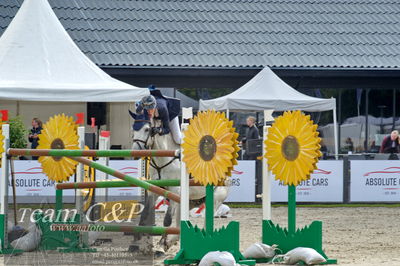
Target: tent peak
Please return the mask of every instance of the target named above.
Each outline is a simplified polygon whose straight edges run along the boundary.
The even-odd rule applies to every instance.
[[[0,99],[36,101],[135,101],[148,94],[148,89],[135,87],[112,78],[93,63],[77,46],[65,30],[53,11],[47,0],[25,0],[6,30],[0,38]]]
[[[272,109],[276,111],[296,110],[311,111],[323,111],[336,109],[336,99],[324,99],[312,97],[299,92],[280,79],[272,70],[266,67],[240,88],[229,94],[212,100],[200,100],[200,110],[209,109],[240,111],[244,110],[249,111],[261,111],[267,109]]]

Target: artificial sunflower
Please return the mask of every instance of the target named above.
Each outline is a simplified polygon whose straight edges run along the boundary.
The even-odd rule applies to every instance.
[[[318,159],[321,155],[320,148],[320,141],[319,134],[316,130],[318,126],[311,121],[309,115],[305,115],[299,111],[288,111],[276,119],[275,122],[269,130],[267,140],[265,140],[266,150],[265,156],[270,170],[275,174],[275,178],[282,181],[286,185],[298,185],[301,181],[309,179],[311,173],[315,170]]]
[[[223,113],[208,110],[200,113],[194,118],[190,120],[190,124],[188,128],[185,132],[184,143],[182,144],[184,157],[183,159],[187,166],[189,172],[197,182],[206,185],[211,184],[216,185],[225,180],[230,173],[236,163],[237,153],[237,148],[235,148],[237,135],[232,127],[232,123],[227,119]]]
[[[70,150],[79,149],[79,138],[77,134],[76,125],[72,119],[64,114],[60,114],[50,118],[48,122],[44,125],[40,135],[39,136],[39,142],[38,149],[65,149]],[[77,162],[67,157],[59,157],[41,156],[38,160],[41,164],[44,172],[45,172],[49,179],[59,182],[68,181],[70,176],[74,175]]]
[[[234,146],[234,150],[232,154],[232,163],[231,167],[229,167],[227,174],[228,178],[229,177],[232,175],[232,171],[234,167],[234,165],[236,165],[238,164],[237,159],[239,155],[238,156],[238,151],[239,153],[240,149],[238,145],[239,143],[238,139],[239,135],[235,130],[235,129],[233,126],[233,121],[229,121],[229,119],[228,118],[224,118],[230,123],[230,130],[232,134],[232,140],[234,143],[233,148]]]

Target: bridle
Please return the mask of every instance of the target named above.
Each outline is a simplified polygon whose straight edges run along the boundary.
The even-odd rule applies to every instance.
[[[154,135],[152,136],[151,132],[153,127],[150,120],[138,120],[136,121],[148,123],[150,126],[150,131],[146,139],[146,140],[137,139],[133,139],[133,142],[137,144],[138,145],[140,149],[147,149],[145,150],[153,149],[154,147],[154,140],[155,136]],[[159,181],[161,178],[161,170],[173,163],[178,157],[174,157],[165,164],[161,166],[158,166],[154,160],[154,157],[151,157],[150,160],[150,166],[156,169]],[[148,142],[150,138],[153,139],[151,147],[149,147]],[[143,143],[143,147],[142,145]]]
[[[141,150],[147,150],[149,149],[148,144],[148,142],[151,136],[151,132],[150,131],[147,137],[146,140],[138,139],[133,138],[133,142],[137,144]],[[135,120],[135,122],[144,122],[149,124],[150,125],[150,129],[151,131],[151,121],[149,120]],[[143,143],[143,147],[142,145]]]

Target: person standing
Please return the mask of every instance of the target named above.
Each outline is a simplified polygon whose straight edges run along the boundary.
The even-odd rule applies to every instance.
[[[344,148],[346,152],[350,154],[354,152],[354,145],[352,139],[349,137],[348,137],[345,142]]]
[[[390,135],[384,138],[384,139],[382,142],[379,152],[382,153],[399,153],[400,142],[399,133],[397,130],[393,130]]]
[[[248,129],[246,133],[246,137],[242,139],[243,148],[244,147],[247,147],[246,144],[248,140],[259,139],[259,134],[258,129],[255,124],[256,124],[256,118],[252,116],[249,116],[246,121],[246,123],[248,127]],[[246,160],[256,160],[257,155],[249,155],[246,148],[246,151],[243,157]]]
[[[32,130],[31,128],[30,133],[28,136],[29,142],[31,142],[31,149],[36,149],[38,145],[39,137],[37,136],[41,133],[42,127],[42,122],[41,120],[37,118],[33,118],[32,121]],[[32,156],[33,161],[34,160],[37,160],[38,156]]]

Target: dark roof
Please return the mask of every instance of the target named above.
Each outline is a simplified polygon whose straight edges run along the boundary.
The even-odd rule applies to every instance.
[[[103,66],[174,67],[300,67],[349,68],[397,68],[400,64],[400,5],[398,0],[267,0],[263,1],[251,0],[159,0],[138,1],[128,0],[49,0],[50,4],[61,22],[80,48],[97,64]],[[0,34],[4,31],[23,0],[0,0]]]

